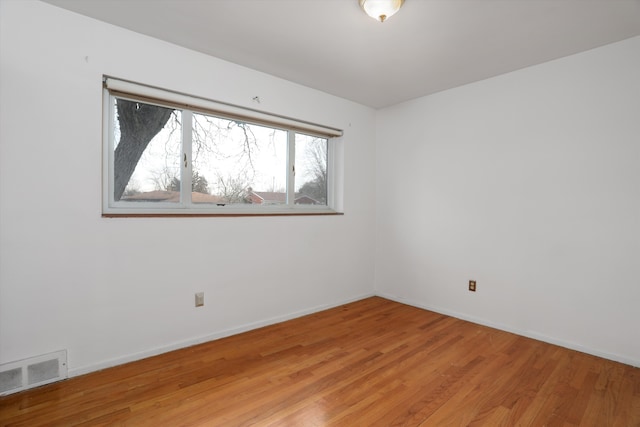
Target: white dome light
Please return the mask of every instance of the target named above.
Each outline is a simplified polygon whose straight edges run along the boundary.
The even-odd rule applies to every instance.
[[[359,0],[359,3],[363,10],[371,17],[381,22],[383,22],[397,12],[403,4],[405,0]]]

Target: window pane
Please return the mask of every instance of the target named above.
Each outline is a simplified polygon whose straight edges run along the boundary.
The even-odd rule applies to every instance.
[[[192,176],[193,184],[192,203],[213,203],[218,205],[235,204],[286,204],[286,175],[287,131],[200,114],[193,114]]]
[[[295,204],[327,205],[327,139],[323,138],[300,134],[296,134],[295,141],[295,189],[296,193],[295,198]]]
[[[114,200],[132,202],[172,202],[176,203],[180,201],[181,116],[180,111],[144,103],[116,98],[114,127]]]

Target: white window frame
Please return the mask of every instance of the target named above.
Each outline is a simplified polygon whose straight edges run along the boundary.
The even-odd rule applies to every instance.
[[[338,129],[223,103],[128,81],[105,76],[103,82],[103,217],[128,216],[232,216],[275,215],[325,215],[338,214],[336,195],[338,191],[337,185],[336,154],[343,132]],[[201,113],[263,126],[267,126],[288,132],[288,145],[286,189],[287,194],[286,203],[278,205],[241,204],[217,205],[192,203],[190,191],[181,191],[179,203],[114,201],[114,160],[115,98],[126,99],[180,110],[182,115],[182,157],[187,160],[181,162],[181,176],[182,188],[191,188],[191,147],[192,117],[193,113]],[[295,134],[316,136],[327,139],[327,205],[294,204],[295,166]]]

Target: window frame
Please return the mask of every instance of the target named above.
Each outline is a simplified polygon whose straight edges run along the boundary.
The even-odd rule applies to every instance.
[[[176,216],[181,217],[200,216],[340,215],[336,208],[336,160],[337,144],[341,142],[342,131],[337,129],[219,102],[106,76],[103,79],[103,184],[102,217],[137,216],[145,217],[162,216]],[[192,126],[194,113],[208,115],[224,119],[241,121],[245,123],[287,131],[286,189],[286,203],[277,205],[239,204],[220,205],[192,203],[190,191],[183,191],[183,188],[191,188],[192,165]],[[130,202],[114,200],[114,188],[115,102],[116,98],[145,103],[181,111],[181,161],[183,155],[186,160],[180,162],[181,189],[179,202]],[[312,136],[327,139],[327,205],[317,205],[295,204],[295,142],[297,134]]]

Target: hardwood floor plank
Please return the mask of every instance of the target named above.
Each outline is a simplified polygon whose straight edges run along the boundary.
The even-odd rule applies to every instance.
[[[109,425],[138,426],[430,426],[453,425],[478,426],[640,426],[640,369],[375,297],[300,318],[0,398],[0,426],[86,426]]]

